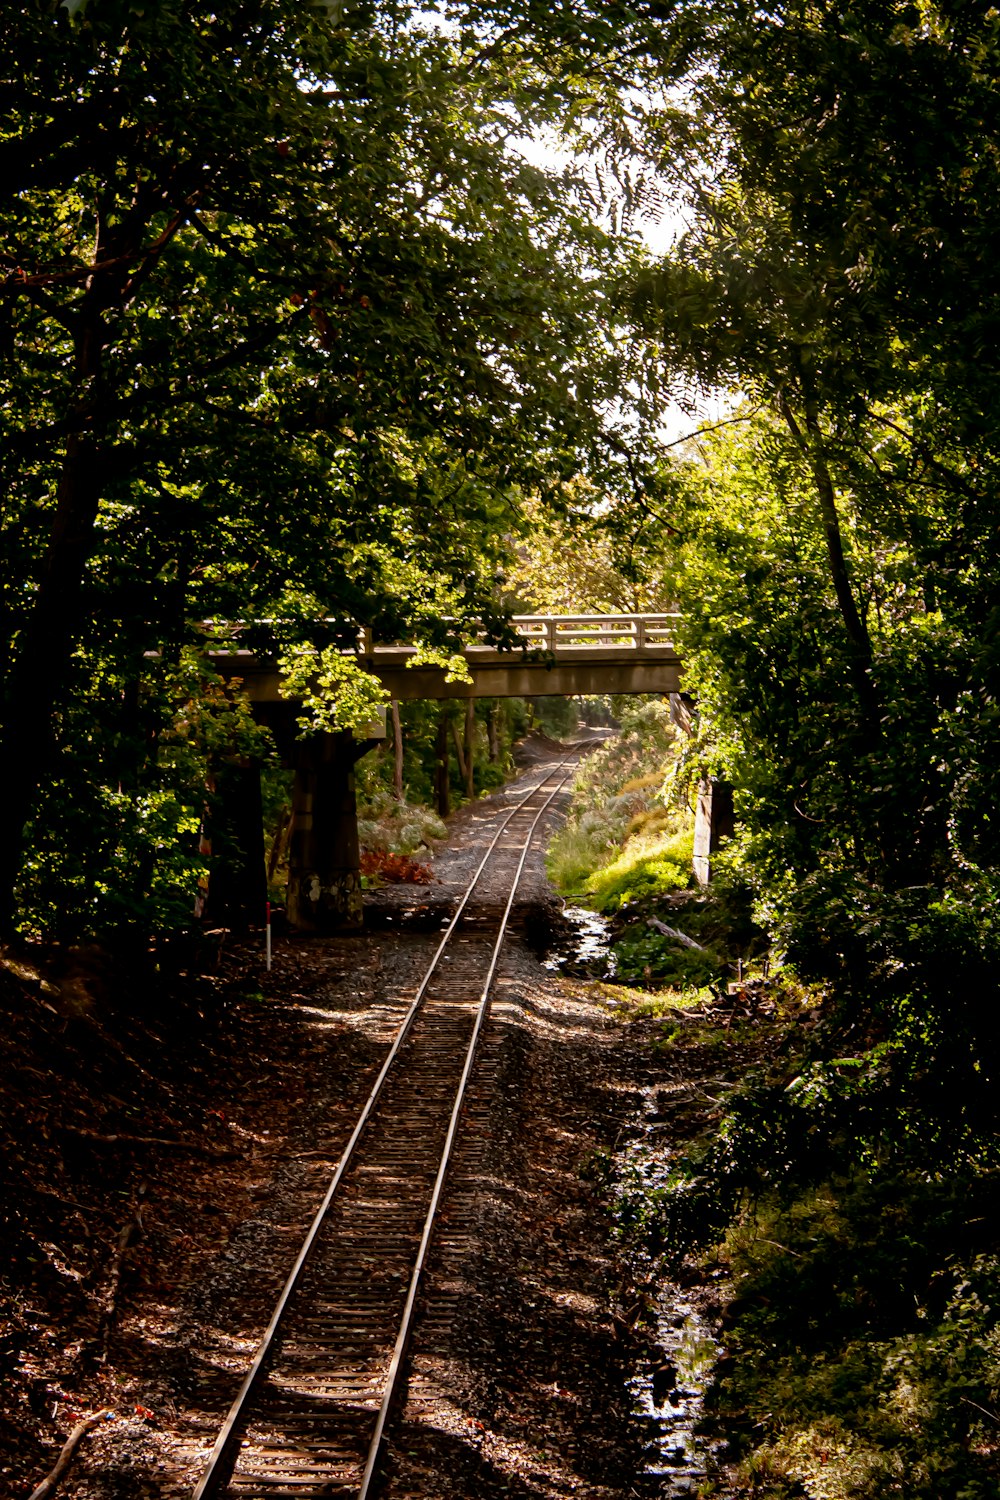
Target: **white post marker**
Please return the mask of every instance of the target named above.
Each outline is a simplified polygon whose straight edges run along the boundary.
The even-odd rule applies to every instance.
[[[267,972],[271,972],[272,962],[272,945],[271,922],[271,905],[269,899],[266,903],[266,936],[265,940],[266,952],[266,968]]]

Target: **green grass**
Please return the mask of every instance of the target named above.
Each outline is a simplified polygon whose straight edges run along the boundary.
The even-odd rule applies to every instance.
[[[606,914],[616,913],[628,902],[656,896],[687,888],[690,881],[693,846],[693,832],[682,832],[650,839],[631,840],[612,862],[594,871],[585,882],[584,890],[594,908]]]
[[[587,898],[586,883],[623,857],[623,852],[643,838],[642,855],[657,843],[664,844],[691,816],[686,808],[665,805],[661,795],[666,775],[676,756],[677,733],[670,720],[669,704],[662,700],[637,703],[622,715],[622,732],[585,758],[574,780],[574,805],[566,825],[553,839],[547,860],[551,882],[564,894]],[[661,869],[659,877],[669,879],[668,889],[675,889],[679,871]]]
[[[624,1022],[646,1019],[669,1019],[672,1015],[700,1004],[712,998],[709,990],[690,987],[658,990],[651,992],[640,987],[619,983],[600,982],[592,985],[587,993],[596,995],[614,1011],[616,1018]]]
[[[555,887],[564,894],[571,895],[581,894],[585,883],[607,849],[606,836],[598,842],[587,828],[575,823],[563,828],[552,842],[547,857],[547,869],[549,877]]]

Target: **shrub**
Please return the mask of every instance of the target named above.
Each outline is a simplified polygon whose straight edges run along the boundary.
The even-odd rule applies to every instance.
[[[550,849],[547,861],[548,875],[553,884],[565,894],[577,894],[581,892],[598,856],[591,838],[578,826],[568,826],[557,837]]]
[[[624,932],[614,943],[617,976],[627,981],[647,982],[651,980],[687,991],[701,988],[720,979],[726,964],[713,950],[688,948],[654,929],[639,923]]]
[[[676,823],[676,813],[661,804],[648,808],[643,808],[629,819],[626,830],[626,837],[631,838],[637,835],[649,835],[662,833]]]
[[[574,782],[574,804],[566,824],[553,840],[549,852],[549,875],[555,885],[566,894],[585,895],[588,878],[612,866],[635,836],[654,836],[663,844],[689,821],[689,809],[666,805],[662,798],[663,787],[676,753],[676,732],[670,720],[669,707],[664,700],[636,701],[623,708],[622,732],[586,757]],[[686,875],[678,871],[669,877],[664,869],[665,890],[686,884]],[[683,864],[690,856],[680,855]]]
[[[733,1357],[714,1399],[716,1407],[742,1409],[763,1445],[743,1460],[743,1477],[751,1482],[767,1470],[814,1500],[872,1500],[885,1495],[910,1500],[985,1500],[996,1493],[996,1403],[1000,1382],[1000,1261],[979,1249],[997,1206],[994,1185],[929,1183],[913,1176],[886,1174],[873,1183],[856,1178],[831,1179],[785,1204],[772,1199],[729,1235],[723,1252],[737,1278],[728,1343]]]
[[[694,833],[685,832],[654,840],[630,840],[616,860],[592,873],[586,882],[585,890],[597,910],[607,913],[617,912],[626,903],[683,889],[690,883]]]
[[[429,884],[434,877],[428,867],[418,863],[406,855],[383,849],[362,850],[360,861],[361,874],[367,879],[393,883]]]
[[[445,838],[448,833],[443,822],[430,808],[395,799],[389,790],[379,789],[371,797],[358,820],[359,837],[363,849],[388,851],[395,854],[412,855],[421,848],[429,847],[435,840]]]

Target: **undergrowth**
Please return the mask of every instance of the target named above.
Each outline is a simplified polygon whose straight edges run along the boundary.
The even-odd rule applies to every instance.
[[[874,1500],[878,1495],[910,1500],[986,1500],[1000,1493],[1000,1264],[994,1234],[1000,1191],[996,1180],[933,1182],[917,1174],[885,1171],[872,1178],[858,1174],[826,1181],[786,1202],[773,1195],[745,1215],[726,1237],[719,1256],[733,1274],[736,1297],[729,1310],[728,1352],[710,1404],[730,1440],[738,1494],[818,1500]]]
[[[566,823],[549,846],[548,871],[553,884],[565,894],[594,897],[590,904],[596,905],[598,899],[588,886],[614,867],[614,874],[609,874],[607,899],[612,901],[627,889],[633,859],[638,862],[634,878],[641,879],[639,864],[660,858],[664,863],[662,888],[673,889],[687,884],[691,862],[685,864],[679,847],[669,849],[672,840],[683,832],[692,819],[688,808],[666,804],[661,795],[677,732],[671,722],[668,705],[661,700],[640,703],[624,711],[620,733],[585,758],[574,781],[572,809]]]
[[[361,874],[367,883],[396,883],[429,884],[433,878],[432,871],[408,855],[394,853],[383,848],[362,850],[360,860]]]
[[[693,825],[690,809],[664,790],[676,785],[677,736],[666,701],[640,702],[624,711],[620,733],[585,760],[574,783],[574,800],[569,819],[549,847],[548,874],[557,888],[597,911],[614,917],[614,963],[621,979],[696,987],[720,976],[725,966],[719,955],[680,942],[649,925],[657,920],[664,900],[691,885]]]
[[[1000,1159],[996,1143],[969,1129],[970,1089],[953,1088],[948,1115],[939,1094],[920,1096],[918,1083],[937,1068],[958,1068],[955,1037],[933,1033],[862,1035],[829,993],[784,974],[761,992],[776,997],[770,1015],[758,1009],[741,1020],[709,1010],[703,1022],[668,1025],[650,1047],[673,1077],[680,1065],[697,1084],[698,1067],[729,1079],[692,1138],[644,1161],[618,1184],[619,1225],[672,1264],[727,1275],[730,1297],[720,1333],[725,1342],[708,1403],[707,1434],[722,1442],[701,1495],[764,1500],[993,1500],[1000,1494]]]
[[[446,825],[429,807],[396,800],[390,790],[377,789],[365,804],[358,819],[359,838],[364,850],[380,850],[395,855],[413,855],[419,850],[433,847],[433,842],[447,837]]]
[[[686,887],[690,879],[693,845],[693,829],[688,829],[658,838],[647,834],[630,838],[618,856],[592,873],[584,882],[583,891],[596,910],[608,914],[618,911],[628,902]]]
[[[749,895],[737,880],[715,885],[710,896],[693,885],[693,815],[685,799],[677,800],[685,782],[681,772],[684,750],[666,702],[658,699],[624,708],[620,734],[588,757],[577,774],[570,817],[549,848],[548,867],[552,881],[563,893],[611,918],[615,975],[621,980],[687,991],[736,977],[741,965],[764,950],[764,936],[750,919]]]

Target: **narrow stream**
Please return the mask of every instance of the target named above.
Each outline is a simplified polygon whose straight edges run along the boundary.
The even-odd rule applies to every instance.
[[[652,1357],[629,1381],[634,1410],[647,1434],[642,1475],[642,1494],[653,1500],[692,1500],[706,1476],[710,1446],[698,1430],[703,1413],[705,1396],[720,1349],[703,1309],[704,1297],[697,1288],[685,1287],[663,1278],[651,1261],[636,1253],[634,1260],[637,1281],[655,1280],[654,1321],[650,1339]],[[639,1180],[650,1190],[665,1181],[670,1169],[670,1152],[662,1146],[651,1146],[657,1091],[654,1087],[644,1092],[643,1109],[635,1136],[618,1152],[617,1169],[624,1179]]]
[[[720,1347],[702,1311],[699,1291],[657,1277],[651,1357],[628,1381],[633,1410],[647,1434],[640,1491],[649,1500],[692,1500],[706,1476],[709,1445],[698,1431],[706,1393]],[[616,969],[608,920],[587,908],[568,906],[562,912],[567,925],[542,962],[549,971],[613,981]],[[652,1190],[669,1175],[670,1153],[658,1134],[658,1088],[645,1089],[640,1114],[633,1133],[616,1155],[618,1178],[638,1180]],[[635,1256],[637,1283],[651,1280],[653,1264]]]
[[[543,967],[553,972],[610,980],[614,978],[616,971],[616,960],[611,948],[610,925],[606,918],[591,910],[575,906],[563,906],[562,917],[567,925],[556,946],[550,949],[542,961]]]
[[[661,1360],[653,1370],[635,1375],[630,1383],[635,1412],[647,1423],[650,1436],[644,1457],[644,1493],[664,1500],[694,1496],[706,1473],[707,1448],[696,1430],[702,1411],[704,1395],[719,1348],[692,1297],[680,1287],[663,1282],[658,1299],[655,1341]]]

